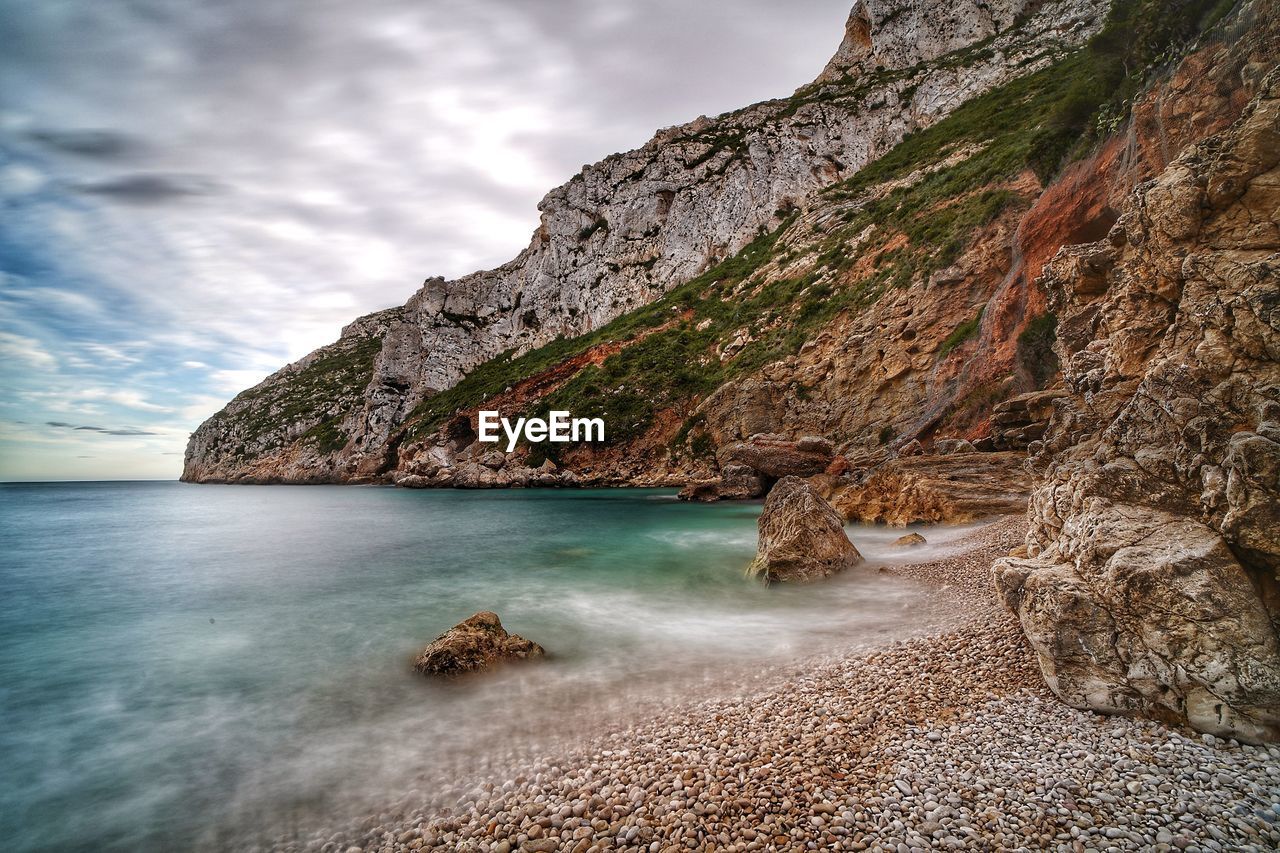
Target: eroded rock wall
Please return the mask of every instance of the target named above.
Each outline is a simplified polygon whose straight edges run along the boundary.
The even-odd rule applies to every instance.
[[[1115,713],[1139,713],[1185,721],[1203,731],[1254,741],[1280,739],[1280,72],[1248,61],[1239,68],[1238,86],[1254,97],[1237,123],[1176,158],[1158,178],[1139,187],[1104,240],[1065,248],[1049,263],[1042,281],[1059,316],[1057,347],[1066,387],[1042,444],[1032,446],[1036,483],[1031,499],[1028,557],[1003,559],[995,568],[997,587],[1026,630],[1051,689],[1071,705]]]

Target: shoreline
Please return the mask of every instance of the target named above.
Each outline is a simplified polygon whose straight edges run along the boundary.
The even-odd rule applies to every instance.
[[[358,853],[419,850],[548,851],[805,850],[1049,849],[1266,850],[1280,846],[1280,748],[1243,745],[1143,720],[1104,716],[1068,708],[1052,697],[1013,618],[994,597],[989,563],[1022,542],[1023,518],[1005,516],[967,535],[947,558],[880,569],[952,596],[960,624],[848,657],[807,661],[747,692],[666,709],[648,721],[596,737],[570,751],[534,762],[519,774],[500,774],[470,786],[454,808],[401,807],[335,833],[332,828],[279,843],[276,850]]]

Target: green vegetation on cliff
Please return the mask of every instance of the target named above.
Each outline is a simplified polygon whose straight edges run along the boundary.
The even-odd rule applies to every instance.
[[[1224,18],[1237,0],[1115,0],[1103,29],[1089,41],[1082,53],[1088,64],[1088,73],[1075,75],[1043,126],[1034,134],[1027,161],[1045,183],[1056,174],[1064,159],[1116,130],[1127,116],[1134,97],[1155,71],[1174,62],[1189,42]]]
[[[974,336],[978,331],[983,313],[981,307],[975,316],[961,324],[944,340],[939,349],[939,356],[944,357],[956,348]]]
[[[318,351],[311,362],[277,381],[269,380],[239,394],[227,407],[212,418],[210,424],[232,420],[233,426],[227,433],[237,444],[225,449],[238,459],[251,460],[263,453],[277,449],[288,443],[288,428],[294,424],[310,425],[302,434],[303,441],[314,446],[323,453],[332,453],[344,446],[348,438],[340,429],[340,423],[362,399],[362,393],[372,377],[374,363],[382,344],[381,336],[371,336],[337,343]]]

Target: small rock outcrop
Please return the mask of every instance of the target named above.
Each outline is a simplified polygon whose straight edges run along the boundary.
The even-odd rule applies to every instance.
[[[995,450],[1016,450],[1025,449],[1034,441],[1041,439],[1046,431],[1053,412],[1053,402],[1068,395],[1060,388],[1017,395],[996,405],[993,409],[991,442]]]
[[[917,533],[910,533],[895,540],[893,544],[900,547],[914,547],[926,544],[927,542],[926,538]]]
[[[538,644],[507,632],[503,627],[497,614],[483,610],[455,626],[436,639],[421,652],[415,661],[414,668],[419,672],[426,675],[450,677],[487,669],[508,660],[524,660],[545,656],[545,650]]]
[[[943,439],[933,442],[933,452],[940,455],[951,455],[978,452],[973,444],[967,440],[963,439]]]
[[[869,471],[861,481],[841,487],[832,495],[832,503],[848,520],[902,526],[914,523],[963,523],[991,516],[1022,512],[1026,509],[1031,479],[1024,468],[1025,455],[1014,452],[994,453],[959,453],[952,455],[913,455],[889,460]]]
[[[767,478],[776,479],[788,476],[807,477],[824,472],[832,464],[834,457],[834,448],[830,440],[815,436],[806,436],[796,440],[790,440],[781,435],[769,434],[758,434],[743,442],[734,442],[721,449],[717,455],[724,467],[734,463],[744,466]]]
[[[738,464],[729,464],[723,469],[719,478],[692,483],[683,488],[677,498],[683,501],[712,502],[722,500],[739,500],[759,497],[765,493],[766,485],[762,477],[750,467]]]
[[[822,579],[859,563],[863,559],[845,532],[840,515],[820,496],[809,482],[796,476],[788,476],[780,480],[770,492],[758,522],[759,540],[757,555],[748,570],[748,574],[769,581],[810,581]]]
[[[1031,463],[1035,470],[1026,557],[996,562],[996,587],[1030,639],[1050,688],[1073,707],[1185,721],[1200,731],[1251,741],[1280,740],[1280,221],[1280,70],[1262,79],[1241,75],[1257,94],[1234,126],[1183,153],[1157,180],[1139,187],[1105,240],[1062,249],[1042,278],[1059,318],[1057,349],[1067,390]]]

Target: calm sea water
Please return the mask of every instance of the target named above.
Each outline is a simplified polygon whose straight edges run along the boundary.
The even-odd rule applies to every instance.
[[[942,618],[920,590],[868,569],[819,586],[765,588],[742,577],[754,551],[757,504],[686,505],[662,490],[453,492],[346,487],[240,487],[150,483],[0,484],[0,834],[7,850],[228,848],[340,817],[392,797],[431,799],[457,778],[624,722],[667,700],[741,690],[763,670],[808,656],[902,637]],[[427,682],[409,668],[413,653],[454,623],[481,609],[496,609],[507,628],[544,644],[552,659],[447,688]],[[891,558],[885,544],[902,531],[851,528],[851,535],[873,564]],[[945,543],[960,531],[931,532],[930,543]]]

